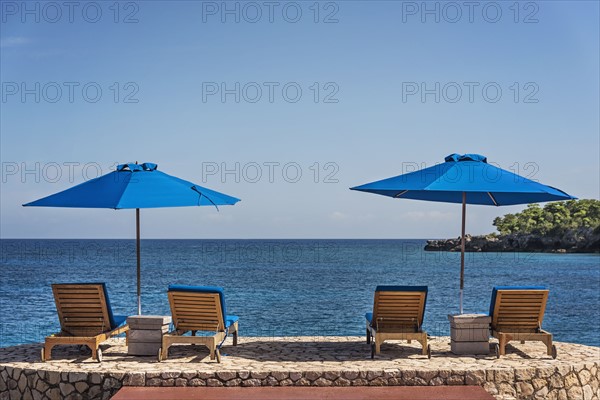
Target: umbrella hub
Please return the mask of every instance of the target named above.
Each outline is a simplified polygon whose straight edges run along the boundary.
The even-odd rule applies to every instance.
[[[157,164],[151,163],[145,163],[139,164],[127,163],[125,164],[121,164],[117,166],[116,170],[120,172],[121,171],[128,171],[132,172],[141,171],[152,171],[157,170]]]
[[[475,161],[487,163],[487,157],[482,155],[476,154],[464,154],[462,155],[455,153],[452,154],[445,157],[445,162],[454,162],[471,161]]]

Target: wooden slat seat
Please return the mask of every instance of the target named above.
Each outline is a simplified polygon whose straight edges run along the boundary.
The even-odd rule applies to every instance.
[[[547,354],[556,357],[556,349],[552,343],[552,334],[542,329],[542,325],[549,291],[543,287],[495,287],[492,294],[492,299],[490,307],[491,325],[492,336],[498,339],[498,356],[505,355],[507,345],[511,340],[528,341],[541,341],[547,346]]]
[[[174,330],[164,335],[162,341],[162,348],[158,355],[159,361],[168,358],[168,350],[171,345],[187,343],[196,344],[202,344],[208,347],[210,352],[210,359],[220,361],[219,347],[230,331],[233,336],[233,344],[237,346],[238,330],[238,324],[237,317],[226,314],[225,302],[223,290],[217,287],[197,286],[171,285],[168,290],[168,296],[173,320]],[[213,335],[195,336],[199,332],[207,332]],[[191,332],[191,336],[184,336],[187,332]]]
[[[128,326],[122,323],[126,317],[113,316],[105,285],[101,283],[78,283],[76,284],[52,284],[52,288],[60,324],[61,331],[45,338],[45,343],[41,355],[42,361],[50,360],[53,347],[57,345],[86,345],[92,350],[92,359],[101,361],[101,352],[98,345],[111,337],[128,331]]]
[[[366,314],[367,325],[366,332],[368,344],[372,342],[372,357],[380,352],[380,346],[386,340],[406,340],[410,343],[413,339],[422,344],[422,354],[430,356],[430,351],[427,342],[427,333],[421,330],[427,295],[427,287],[423,286],[378,286],[375,291],[373,312]]]

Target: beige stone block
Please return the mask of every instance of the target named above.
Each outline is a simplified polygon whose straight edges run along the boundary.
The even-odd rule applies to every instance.
[[[248,379],[250,376],[250,371],[246,370],[241,370],[237,372],[238,377],[243,380],[246,379]]]
[[[235,371],[219,371],[216,373],[218,378],[223,381],[227,381],[233,379],[235,379],[237,375]]]
[[[62,398],[62,396],[60,390],[57,388],[51,388],[53,389],[49,389],[47,393],[46,391],[46,396],[51,400],[61,400]]]
[[[130,373],[126,375],[125,379],[123,384],[126,386],[144,386],[145,384],[145,380],[146,378],[144,373],[137,373],[133,372],[135,373]]]
[[[429,385],[432,386],[443,386],[445,383],[445,379],[438,376],[429,381]]]
[[[265,372],[251,371],[251,376],[252,378],[261,380],[264,379],[269,375],[268,372]]]
[[[163,316],[141,315],[136,316],[131,316],[127,318],[127,323],[129,326],[130,330],[141,329],[162,329],[163,326],[168,325],[172,322],[171,316]]]
[[[497,385],[498,390],[499,394],[503,395],[507,395],[511,396],[516,397],[516,392],[515,388],[512,384],[503,382],[498,384]]]
[[[457,375],[453,375],[449,377],[448,377],[446,381],[447,385],[464,385],[465,383],[465,377],[463,376]]]
[[[261,386],[261,382],[260,379],[259,379],[251,378],[253,379],[249,379],[242,381],[242,386],[247,387],[257,387]]]
[[[222,387],[223,385],[223,383],[217,379],[212,378],[206,380],[206,385],[209,387]]]
[[[333,383],[329,380],[322,377],[317,379],[313,382],[313,384],[314,386],[325,387],[331,386],[332,384]]]
[[[567,389],[573,386],[579,385],[579,381],[575,373],[569,373],[564,379],[564,385]]]
[[[452,353],[460,355],[463,354],[471,354],[475,355],[480,354],[489,354],[489,344],[487,341],[483,342],[457,342],[453,340],[451,342],[451,349]]]
[[[349,380],[353,380],[359,377],[359,371],[347,370],[342,372],[342,376],[347,379]]]
[[[550,388],[553,389],[559,389],[564,387],[564,380],[563,376],[557,373],[556,373],[551,376],[549,380]]]
[[[141,342],[162,343],[163,331],[161,330],[153,329],[143,330],[135,329],[137,330],[130,330],[129,335],[129,344],[134,343]]]
[[[537,400],[546,400],[546,398],[548,394],[548,388],[549,387],[545,386],[541,388],[536,392],[535,393],[534,398]]]
[[[156,343],[133,342],[128,344],[128,355],[145,356],[157,356],[158,351],[161,347],[161,343],[158,342]]]
[[[20,392],[23,392],[27,386],[27,377],[23,374],[21,374],[18,380],[18,387]]]
[[[590,371],[585,370],[583,370],[579,372],[579,379],[582,385],[586,385],[589,383],[592,376]]]
[[[189,380],[188,385],[189,386],[199,387],[200,386],[206,386],[206,382],[204,380],[197,378],[193,378]]]
[[[481,386],[485,381],[485,371],[481,370],[480,371],[474,370],[476,371],[467,371],[467,372],[465,376],[465,381],[466,385],[472,385]]]
[[[93,373],[91,374],[90,375],[90,381],[92,384],[99,385],[101,382],[102,384],[102,375],[98,373]],[[51,381],[48,383],[53,384]]]
[[[534,368],[519,368],[515,369],[515,378],[519,381],[529,381],[531,380],[535,377],[536,373],[536,369]]]
[[[488,342],[489,338],[489,328],[465,327],[457,328],[451,327],[451,340],[458,342]]]
[[[60,391],[63,396],[66,396],[70,394],[75,391],[75,387],[71,384],[62,382],[59,385]]]
[[[535,390],[539,390],[542,388],[547,386],[547,382],[546,379],[538,378],[534,378],[531,382],[535,389]]]
[[[314,381],[321,377],[321,373],[317,371],[307,371],[304,375],[305,378],[311,381]]]
[[[532,385],[530,383],[524,382],[519,382],[517,385],[518,392],[519,396],[529,397],[530,396],[534,393],[534,389]]]
[[[333,382],[333,386],[342,386],[344,387],[349,386],[351,385],[351,381],[342,377],[340,377]]]
[[[298,386],[309,386],[311,385],[311,381],[303,377],[297,381],[296,381],[295,385]]]
[[[425,380],[427,382],[431,381],[433,378],[437,376],[437,371],[431,370],[426,370],[422,371],[418,371],[418,376]]]
[[[593,398],[593,391],[591,387],[592,386],[586,385],[583,388],[583,400],[592,400]]]
[[[560,389],[558,392],[558,395],[557,400],[568,400],[567,393],[568,392],[564,389]]]
[[[582,400],[583,396],[583,391],[581,387],[577,386],[573,386],[567,390],[567,396],[569,400]]]
[[[89,387],[89,385],[85,382],[79,382],[75,383],[75,389],[78,391],[76,392],[82,393],[86,391]]]
[[[289,374],[287,372],[279,371],[275,371],[271,373],[271,376],[277,380],[277,381],[281,381],[287,378],[288,378]]]
[[[466,326],[489,327],[492,318],[487,315],[483,314],[457,314],[455,315],[448,315],[448,319],[450,322],[451,326],[455,327],[462,326]]]

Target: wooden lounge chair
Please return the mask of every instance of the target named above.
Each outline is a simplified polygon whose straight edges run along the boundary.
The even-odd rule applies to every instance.
[[[159,351],[158,356],[159,361],[165,360],[168,355],[168,350],[171,345],[178,343],[203,344],[209,348],[211,361],[215,359],[220,363],[221,357],[219,349],[230,331],[233,336],[233,345],[237,346],[238,330],[238,316],[227,315],[223,289],[218,287],[204,286],[169,285],[168,294],[174,327],[174,331],[164,335],[162,341],[162,347]],[[197,332],[209,333],[208,335],[196,336]],[[183,336],[186,332],[191,332],[191,336]]]
[[[60,332],[45,338],[45,344],[41,351],[41,357],[42,361],[50,360],[52,348],[57,345],[86,345],[92,352],[92,359],[102,362],[102,353],[99,345],[112,336],[127,332],[129,328],[125,323],[128,317],[113,315],[105,284],[101,283],[78,283],[74,284],[51,284],[61,328]]]
[[[410,343],[413,339],[422,344],[422,354],[431,358],[431,352],[430,347],[427,343],[427,333],[422,330],[422,326],[428,289],[426,286],[378,286],[375,291],[373,312],[365,315],[367,324],[366,331],[367,343],[371,344],[371,358],[380,353],[380,346],[386,340],[406,340]]]
[[[493,288],[490,309],[492,336],[498,339],[499,343],[495,345],[497,357],[505,354],[506,344],[512,340],[520,340],[522,344],[526,341],[541,341],[547,346],[547,354],[556,359],[557,353],[556,347],[552,343],[552,334],[543,330],[542,325],[549,291],[545,287],[539,286],[522,287],[510,286],[499,286]]]

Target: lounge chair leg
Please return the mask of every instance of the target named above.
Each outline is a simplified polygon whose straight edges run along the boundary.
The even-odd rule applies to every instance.
[[[428,355],[428,351],[427,336],[425,333],[418,342],[422,345],[422,355]]]
[[[376,336],[375,338],[375,354],[378,355],[380,354],[380,350],[381,344],[377,338]]]
[[[410,340],[409,338],[407,341],[408,344],[411,344],[412,342],[411,338]]]
[[[129,343],[129,331],[128,329],[125,333],[126,337],[125,340],[126,338],[126,345],[130,344]]]
[[[210,353],[210,360],[215,360],[216,355],[215,357],[216,344],[214,338],[212,338],[212,340],[208,342],[207,346],[209,347]]]
[[[232,327],[233,345],[236,346],[237,346],[238,342],[238,322],[236,322],[232,325],[231,329]]]
[[[43,361],[51,360],[51,352],[54,346],[53,344],[50,344],[46,342],[44,346],[44,359]]]
[[[499,353],[501,356],[505,355],[505,348],[506,344],[510,341],[510,336],[509,338],[506,334],[500,333],[499,336]]]
[[[367,327],[366,332],[366,343],[369,344],[371,343],[370,331]]]
[[[553,356],[553,346],[552,342],[553,342],[552,334],[547,334],[549,335],[544,335],[542,342],[546,345],[547,349],[547,355],[552,356]]]
[[[170,344],[166,344],[164,341],[163,344],[161,355],[161,361],[164,360],[166,360],[168,356],[168,350],[170,346]]]

